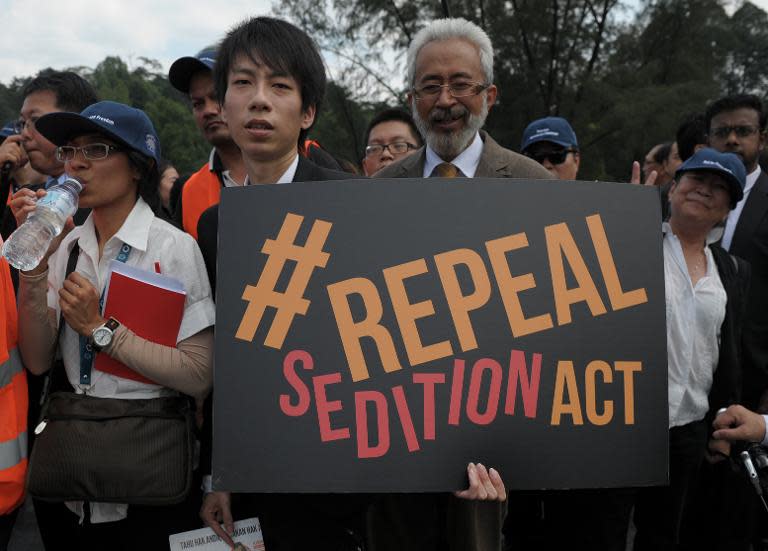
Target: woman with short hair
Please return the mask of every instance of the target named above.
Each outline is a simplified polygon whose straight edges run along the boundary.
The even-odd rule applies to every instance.
[[[749,264],[730,255],[718,244],[722,233],[722,223],[742,197],[747,175],[742,161],[737,155],[706,148],[700,150],[679,167],[669,191],[670,217],[664,228],[663,242],[667,328],[670,464],[670,486],[639,490],[635,511],[636,535],[634,549],[638,551],[678,548],[682,542],[681,529],[684,518],[691,512],[692,494],[702,464],[707,455],[711,461],[730,452],[723,442],[711,440],[711,424],[718,410],[738,401],[740,390],[741,332],[750,277]]]

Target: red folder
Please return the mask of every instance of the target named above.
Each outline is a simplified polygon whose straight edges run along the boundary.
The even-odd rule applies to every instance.
[[[175,348],[183,315],[186,295],[182,284],[176,279],[136,268],[117,261],[112,261],[111,270],[105,293],[105,303],[103,316],[108,319],[112,317],[139,336],[152,342]],[[150,384],[158,384],[104,353],[97,353],[94,368],[100,371],[124,378]]]

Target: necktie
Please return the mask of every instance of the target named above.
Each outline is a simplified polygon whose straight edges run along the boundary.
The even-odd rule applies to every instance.
[[[461,172],[459,170],[456,166],[448,162],[444,162],[437,165],[432,172],[431,177],[454,178],[461,176]]]

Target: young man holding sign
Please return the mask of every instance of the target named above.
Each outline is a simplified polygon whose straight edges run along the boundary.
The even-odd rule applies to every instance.
[[[299,154],[299,147],[313,123],[324,94],[326,79],[322,60],[313,42],[304,32],[281,20],[261,17],[244,22],[229,33],[220,47],[214,74],[218,98],[222,105],[222,113],[233,139],[242,152],[247,174],[244,185],[281,184],[296,181],[335,180],[349,178],[347,174],[319,167]],[[242,519],[245,509],[258,514],[263,527],[266,547],[273,549],[297,549],[312,543],[324,542],[332,546],[351,545],[355,535],[362,532],[365,502],[338,496],[276,494],[260,495],[242,496],[243,508],[235,513]],[[233,526],[229,492],[211,492],[209,481],[200,514],[203,520],[230,545]],[[212,282],[215,286],[218,224],[218,204],[202,213],[198,225],[198,239]],[[211,451],[203,449],[204,461],[210,461]],[[207,414],[206,424],[212,421]]]
[[[215,73],[217,92],[223,107],[222,112],[234,140],[241,149],[248,174],[245,185],[274,184],[305,181],[346,179],[349,175],[318,167],[299,155],[299,148],[314,122],[324,94],[325,78],[323,62],[312,40],[302,31],[284,21],[261,17],[247,21],[230,32],[220,47]],[[263,528],[267,549],[301,549],[310,548],[355,549],[362,545],[368,498],[359,494],[260,494],[245,496],[249,506],[255,506]],[[505,501],[507,492],[497,472],[471,463],[468,467],[469,487],[456,495],[462,499]],[[232,516],[229,492],[209,492],[204,500],[200,515],[224,540],[231,544]],[[203,214],[198,225],[199,243],[214,281],[215,269],[218,210],[214,207]],[[371,547],[386,549],[392,547],[386,542],[378,542],[374,533]],[[440,523],[433,526],[423,526],[425,533],[440,531]],[[433,496],[405,496],[406,501],[413,499]],[[501,509],[494,505],[494,512],[500,519]],[[499,531],[499,521],[488,530]],[[401,540],[402,548],[407,548],[410,542]],[[444,499],[457,500],[449,494]]]

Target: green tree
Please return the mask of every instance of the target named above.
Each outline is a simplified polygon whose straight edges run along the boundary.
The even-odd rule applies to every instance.
[[[109,56],[94,68],[76,67],[68,69],[79,74],[93,84],[100,99],[121,102],[144,110],[153,122],[160,138],[162,155],[173,162],[181,173],[195,171],[207,160],[210,147],[204,140],[195,126],[186,98],[171,86],[157,61],[139,57],[139,63],[133,70],[119,57]],[[17,119],[22,102],[21,93],[24,86],[33,77],[17,77],[8,86],[0,84],[0,122]]]
[[[744,91],[766,95],[764,67],[768,65],[768,16],[760,9],[746,1],[729,18],[725,0],[644,0],[639,4],[616,0],[457,0],[449,3],[452,16],[465,17],[488,31],[495,48],[495,80],[501,92],[485,126],[505,146],[517,149],[524,126],[537,117],[560,114],[570,120],[577,133],[582,151],[581,177],[587,179],[628,180],[632,160],[640,159],[653,144],[673,140],[678,123],[687,113],[703,110],[707,103],[725,93]],[[274,8],[277,14],[294,20],[314,37],[338,71],[337,83],[348,90],[348,100],[363,103],[372,97],[394,104],[402,102],[405,90],[403,55],[414,34],[430,20],[443,15],[440,2],[419,0],[287,0]]]
[[[94,84],[101,99],[122,102],[144,110],[153,122],[160,139],[162,155],[173,162],[181,173],[197,170],[207,160],[210,147],[203,139],[195,125],[185,98],[170,85],[165,74],[160,73],[161,66],[155,61],[139,57],[139,65],[131,71],[124,61],[116,57],[107,57],[87,76]]]

